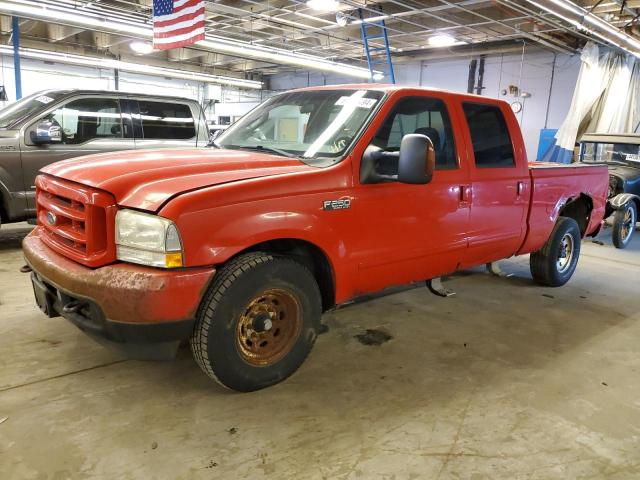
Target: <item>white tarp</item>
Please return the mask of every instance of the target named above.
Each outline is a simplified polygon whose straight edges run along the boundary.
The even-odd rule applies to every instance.
[[[584,48],[581,55],[582,64],[569,112],[562,125],[556,134],[553,143],[541,160],[567,164],[571,162],[576,141],[583,133],[620,133],[637,132],[640,119],[640,61],[631,56],[627,56],[609,50],[602,55],[597,45],[590,41]]]

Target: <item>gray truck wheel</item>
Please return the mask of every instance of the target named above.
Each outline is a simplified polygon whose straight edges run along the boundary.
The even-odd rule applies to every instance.
[[[581,242],[581,234],[578,224],[574,219],[560,216],[549,238],[543,247],[530,255],[530,271],[535,282],[541,285],[553,287],[561,286],[568,282],[576,268],[580,252]]]
[[[615,247],[621,249],[626,248],[630,242],[636,227],[637,219],[637,209],[635,204],[633,201],[629,201],[626,205],[615,212],[613,221],[612,240]]]
[[[321,298],[319,289],[314,277],[306,267],[291,258],[273,256],[266,253],[257,252],[243,255],[229,262],[218,271],[200,306],[196,324],[191,340],[192,351],[197,363],[206,374],[224,387],[243,392],[258,390],[280,382],[295,372],[307,357],[315,341],[320,323],[321,309]]]

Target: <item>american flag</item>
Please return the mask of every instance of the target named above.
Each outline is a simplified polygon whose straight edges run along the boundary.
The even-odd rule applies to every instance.
[[[187,46],[205,38],[205,0],[153,0],[153,15],[154,49],[165,50]]]

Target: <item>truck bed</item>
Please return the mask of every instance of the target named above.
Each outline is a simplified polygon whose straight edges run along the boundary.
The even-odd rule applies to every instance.
[[[529,168],[531,183],[531,196],[528,219],[528,232],[519,254],[528,253],[538,250],[547,240],[563,207],[582,196],[587,196],[593,204],[593,210],[582,226],[583,230],[583,236],[594,235],[598,232],[605,213],[608,183],[608,169],[605,165],[563,164],[540,162],[529,162]]]

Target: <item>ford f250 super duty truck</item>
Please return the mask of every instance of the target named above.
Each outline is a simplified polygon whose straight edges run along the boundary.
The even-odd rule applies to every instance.
[[[582,236],[597,234],[603,220],[609,178],[605,166],[528,164],[519,125],[507,103],[489,98],[424,89],[371,85],[349,85],[297,90],[272,97],[224,132],[210,150],[183,149],[106,153],[61,162],[44,168],[36,181],[38,226],[24,239],[24,250],[38,305],[49,316],[62,315],[90,335],[141,359],[173,355],[181,342],[188,339],[198,364],[207,375],[233,390],[248,391],[269,386],[291,375],[305,359],[317,337],[322,312],[362,295],[395,285],[436,278],[469,267],[529,253],[532,278],[541,285],[560,286],[567,282],[576,268]]]

